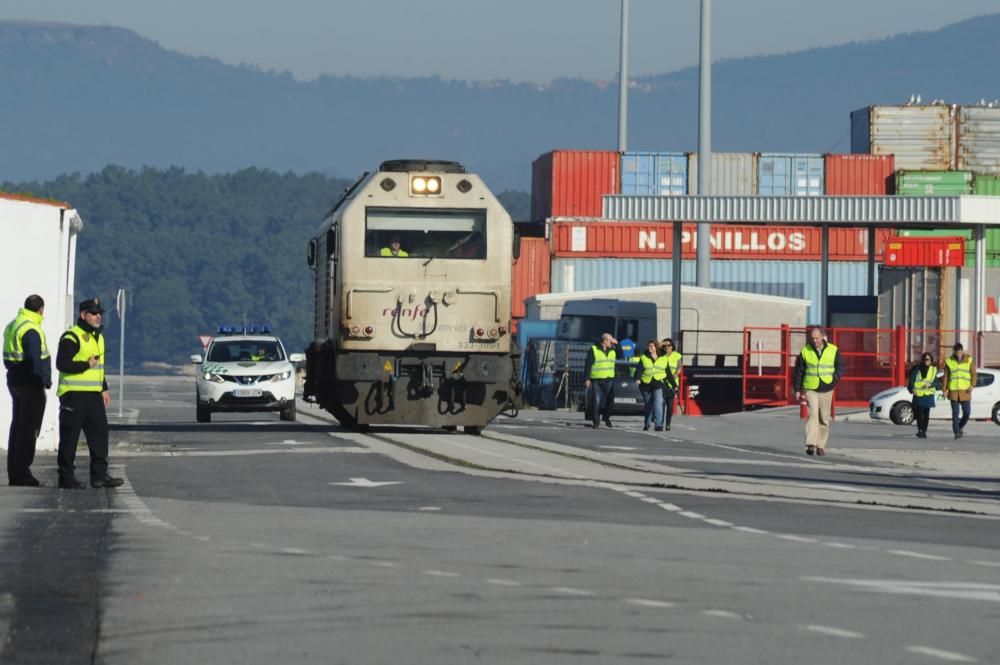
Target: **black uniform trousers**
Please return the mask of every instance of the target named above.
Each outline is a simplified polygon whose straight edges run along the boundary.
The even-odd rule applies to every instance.
[[[66,480],[74,477],[76,451],[81,430],[85,434],[90,456],[90,475],[92,479],[101,479],[107,476],[109,437],[109,428],[103,398],[100,392],[71,391],[60,397],[58,462],[58,471],[60,479]]]
[[[31,477],[30,467],[35,459],[36,442],[42,424],[46,403],[46,394],[43,387],[24,385],[22,386],[8,386],[13,406],[13,410],[7,450],[7,474],[10,482],[17,482]]]

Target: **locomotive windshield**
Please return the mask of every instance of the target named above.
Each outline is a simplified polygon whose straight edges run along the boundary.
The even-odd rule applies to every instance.
[[[486,211],[482,209],[429,209],[377,208],[371,207],[366,209],[365,257],[413,258],[486,259]]]

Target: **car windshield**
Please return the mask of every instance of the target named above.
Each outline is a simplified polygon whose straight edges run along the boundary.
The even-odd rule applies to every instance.
[[[486,211],[473,209],[418,209],[368,208],[366,214],[365,257],[413,258],[486,259]]]
[[[276,341],[259,341],[240,339],[214,341],[209,351],[207,360],[211,362],[235,362],[239,361],[254,362],[262,362],[284,360],[284,354],[280,344]]]
[[[590,315],[563,315],[559,320],[558,335],[559,339],[576,340],[598,340],[604,332],[609,332],[613,329],[615,321],[614,317]]]

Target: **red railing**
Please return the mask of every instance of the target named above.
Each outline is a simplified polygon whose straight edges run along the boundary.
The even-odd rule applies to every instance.
[[[952,346],[957,340],[965,344],[980,366],[992,366],[998,360],[982,353],[995,349],[1000,341],[1000,334],[961,330],[929,330],[900,327],[892,329],[827,328],[828,340],[838,347],[845,369],[835,393],[835,405],[850,407],[866,406],[871,396],[882,390],[906,383],[907,371],[925,351],[931,351],[939,363],[950,354]],[[743,407],[780,406],[795,404],[793,376],[796,359],[806,341],[807,327],[745,327],[743,335]]]

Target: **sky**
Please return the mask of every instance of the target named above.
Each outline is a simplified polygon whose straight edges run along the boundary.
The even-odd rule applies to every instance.
[[[543,83],[562,77],[607,80],[615,78],[618,67],[620,0],[0,0],[0,20],[36,20],[125,27],[181,53],[213,57],[230,64],[251,64],[265,70],[288,71],[301,81],[325,74],[361,77],[414,77],[432,75],[461,80],[507,80]],[[999,0],[713,0],[713,59],[780,53],[885,37],[898,33],[934,29],[978,15],[1000,12]],[[630,0],[630,76],[663,73],[698,63],[699,0]]]

